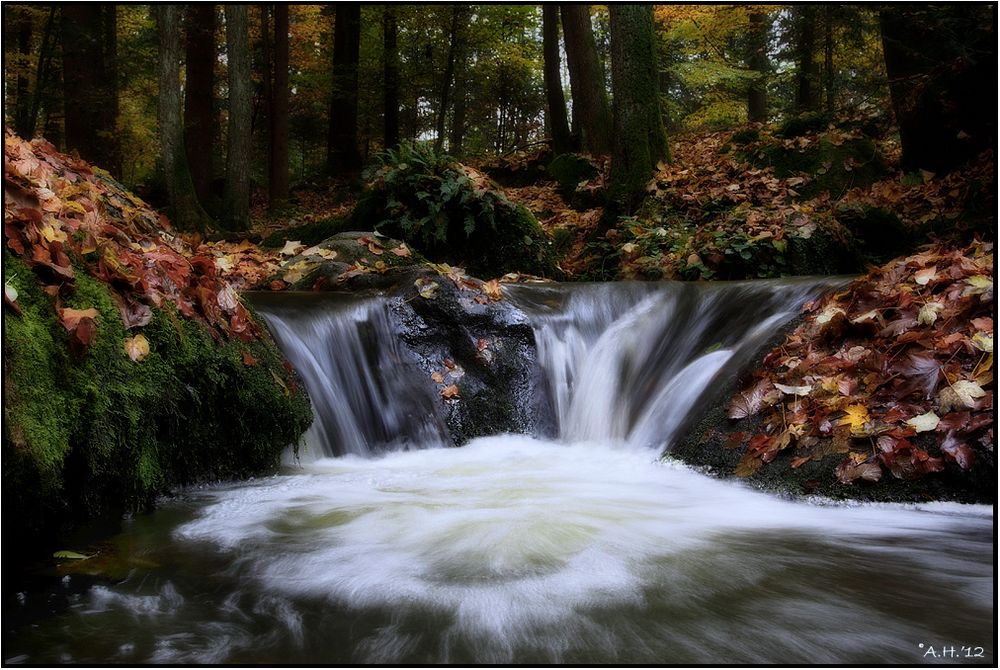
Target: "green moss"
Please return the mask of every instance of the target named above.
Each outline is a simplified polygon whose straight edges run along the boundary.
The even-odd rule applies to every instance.
[[[566,199],[570,200],[579,183],[593,178],[599,173],[598,168],[589,160],[576,154],[560,154],[547,165],[546,170],[551,178],[559,183],[561,192]]]
[[[78,269],[73,290],[61,298],[65,307],[98,309],[96,340],[77,354],[71,353],[68,335],[57,320],[53,300],[41,290],[30,270],[5,250],[4,278],[17,288],[22,315],[5,314],[4,362],[5,372],[4,498],[18,528],[31,535],[119,510],[142,510],[171,486],[209,479],[241,477],[276,466],[282,449],[295,442],[311,421],[308,400],[282,365],[281,355],[269,339],[245,343],[235,340],[216,341],[205,326],[179,316],[170,308],[154,308],[152,321],[143,328],[126,331],[107,287]],[[125,355],[124,339],[140,332],[150,341],[150,354],[139,363]],[[258,362],[255,366],[244,365],[244,350]]]
[[[278,248],[283,246],[287,240],[298,240],[303,244],[311,247],[344,230],[346,221],[342,218],[331,218],[276,231],[263,240],[261,246],[268,248]]]

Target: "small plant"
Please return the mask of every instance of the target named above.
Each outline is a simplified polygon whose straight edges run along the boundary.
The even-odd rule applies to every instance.
[[[427,144],[403,143],[396,149],[387,150],[376,157],[377,164],[366,176],[384,200],[384,210],[380,220],[374,224],[377,230],[428,247],[447,243],[459,231],[469,238],[483,224],[495,230],[498,208],[511,206],[506,197],[501,191],[491,189],[485,177],[476,171],[461,164],[447,154],[437,153]]]
[[[535,219],[524,207],[511,203],[501,189],[482,173],[420,143],[405,143],[395,149],[382,152],[365,175],[368,185],[352,216],[352,226],[372,230],[406,241],[432,260],[464,265],[472,272],[496,276],[512,271],[551,276],[556,272],[548,238]]]

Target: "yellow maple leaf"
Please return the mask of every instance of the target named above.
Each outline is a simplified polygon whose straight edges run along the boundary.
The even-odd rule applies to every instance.
[[[870,416],[866,406],[855,404],[844,407],[845,416],[839,419],[837,424],[843,426],[849,426],[852,435],[857,436],[862,436],[867,435],[869,431],[866,426],[870,421]]]

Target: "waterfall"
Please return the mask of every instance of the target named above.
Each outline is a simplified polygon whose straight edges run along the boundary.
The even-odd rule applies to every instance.
[[[304,383],[313,404],[314,422],[304,437],[303,460],[347,454],[370,456],[378,452],[404,450],[448,443],[447,430],[435,406],[434,389],[416,369],[416,362],[399,341],[385,301],[377,298],[358,299],[338,294],[288,294],[256,294],[253,299],[256,309],[264,315],[278,343]]]
[[[703,284],[664,283],[564,284],[507,286],[511,308],[525,313],[533,330],[543,388],[533,391],[552,415],[532,432],[568,443],[605,442],[665,450],[695,416],[692,411],[703,405],[723,384],[745,369],[759,349],[798,313],[802,304],[836,280],[784,280]],[[380,452],[451,444],[444,405],[428,373],[429,365],[405,344],[400,332],[413,324],[403,324],[398,312],[402,299],[373,296],[286,293],[253,295],[252,300],[302,379],[312,400],[316,419],[306,437],[306,459],[347,454],[369,456]]]
[[[552,287],[508,287],[513,300],[529,313],[559,427],[559,436],[566,442],[597,441],[627,442],[630,446],[667,449],[703,399],[749,366],[755,353],[800,311],[801,304],[818,294],[831,281],[785,280],[704,284],[658,283],[561,285]]]

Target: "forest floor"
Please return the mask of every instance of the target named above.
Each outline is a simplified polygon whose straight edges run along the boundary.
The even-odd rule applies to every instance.
[[[764,359],[769,363],[730,403],[730,420],[761,418],[752,428],[736,430],[724,442],[742,454],[737,474],[752,475],[778,458],[793,469],[831,454],[843,455],[832,470],[841,483],[878,481],[886,472],[899,479],[915,479],[950,468],[994,467],[993,388],[995,185],[993,155],[985,155],[948,175],[904,174],[897,168],[898,150],[891,139],[869,141],[855,125],[843,124],[789,134],[761,128],[677,135],[672,141],[673,163],[659,165],[643,209],[597,236],[603,210],[597,204],[609,177],[607,161],[578,157],[591,164],[591,175],[568,188],[545,175],[546,154],[516,154],[478,166],[504,182],[506,197],[530,209],[550,238],[566,279],[744,279],[797,274],[795,249],[823,237],[812,274],[868,271],[843,291],[806,306],[802,325]],[[142,295],[164,293],[184,312],[205,320],[225,333],[246,336],[252,329],[234,291],[258,286],[286,270],[287,260],[343,227],[358,197],[344,182],[320,191],[297,191],[284,215],[273,217],[256,205],[251,232],[209,240],[198,234],[158,235],[165,220],[134,197],[114,191],[83,162],[60,154],[45,142],[26,143],[8,134],[5,140],[6,184],[5,229],[7,244],[45,284],[56,286],[73,272],[72,256],[94,277],[126,287],[120,310],[127,329],[144,323],[149,314]],[[59,315],[71,337],[84,346],[94,337],[87,311],[62,309]],[[19,314],[18,293],[5,285],[5,308]],[[144,353],[136,336],[128,355],[141,359]],[[824,266],[834,250],[847,265]]]

